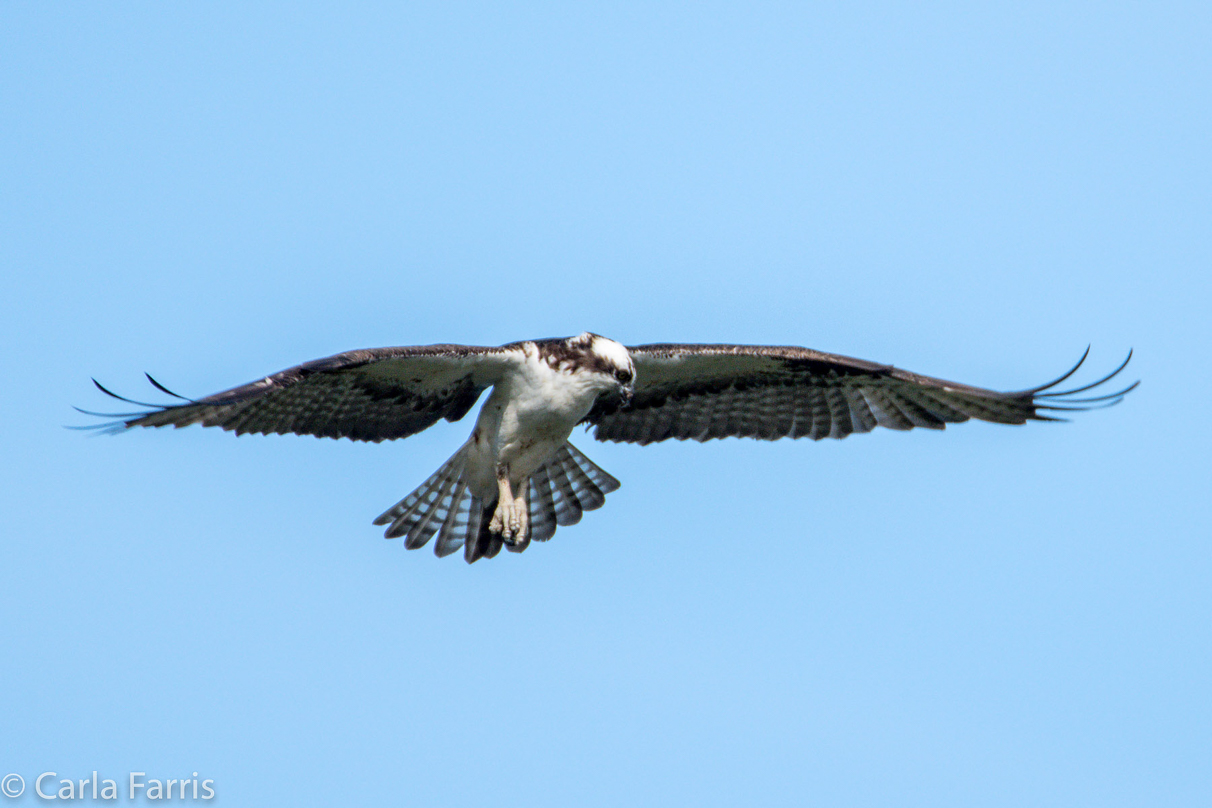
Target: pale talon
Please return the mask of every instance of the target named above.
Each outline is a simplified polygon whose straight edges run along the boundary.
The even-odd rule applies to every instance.
[[[528,503],[525,495],[515,497],[506,472],[502,469],[498,474],[499,500],[489,525],[490,532],[499,535],[502,541],[512,547],[525,547],[528,542],[529,522]]]
[[[524,545],[528,539],[529,531],[529,513],[527,500],[525,495],[514,498],[512,510],[512,520],[511,524],[516,539],[515,544]]]
[[[507,467],[497,468],[498,496],[498,504],[489,526],[489,531],[501,536],[504,541],[512,543],[513,535],[516,531],[514,524],[516,520],[513,511],[514,498],[509,478],[509,471]]]

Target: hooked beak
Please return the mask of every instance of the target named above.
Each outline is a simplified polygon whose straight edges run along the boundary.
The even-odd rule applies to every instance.
[[[634,395],[634,385],[629,383],[630,384],[620,385],[619,389],[619,393],[621,397],[623,407],[629,406]]]

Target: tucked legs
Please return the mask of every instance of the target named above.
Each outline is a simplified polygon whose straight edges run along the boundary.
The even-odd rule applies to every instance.
[[[525,482],[520,487],[521,491],[516,496],[512,489],[508,467],[499,469],[497,474],[498,490],[498,503],[489,525],[489,531],[500,535],[505,542],[511,545],[525,544],[529,532],[528,511],[525,493],[526,489]]]

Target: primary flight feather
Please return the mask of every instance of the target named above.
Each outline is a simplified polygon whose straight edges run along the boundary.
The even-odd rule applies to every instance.
[[[590,424],[598,440],[645,444],[668,439],[844,437],[880,426],[902,430],[920,427],[937,429],[972,418],[1008,424],[1059,419],[1049,414],[1115,404],[1138,383],[1110,393],[1081,396],[1114,378],[1131,359],[1095,382],[1067,390],[1054,389],[1083,364],[1086,354],[1069,372],[1048,384],[1017,392],[999,392],[915,374],[886,365],[796,347],[658,344],[629,347],[587,331],[573,338],[522,341],[498,347],[439,345],[357,350],[310,362],[196,401],[176,395],[148,376],[154,387],[184,402],[162,406],[131,401],[96,384],[107,395],[151,409],[135,413],[91,414],[119,418],[98,428],[116,432],[135,427],[218,426],[237,433],[291,433],[377,442],[416,434],[442,419],[456,421],[464,417],[486,389],[492,388],[467,442],[418,488],[375,520],[389,538],[404,537],[406,548],[417,549],[432,540],[439,557],[463,549],[466,562],[496,555],[502,547],[518,553],[600,506],[620,484],[567,441],[577,423]]]

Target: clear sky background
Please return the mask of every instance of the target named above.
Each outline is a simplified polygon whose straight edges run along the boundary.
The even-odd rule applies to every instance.
[[[1212,442],[1208,425],[1212,228],[1212,15],[1207,4],[730,4],[332,5],[6,3],[0,11],[0,414],[0,773],[211,778],[225,805],[610,806],[626,805],[1067,806],[1197,805],[1212,802]],[[493,344],[590,330],[630,343],[685,341],[803,344],[997,389],[1024,389],[1061,373],[1092,343],[1086,381],[1137,351],[1127,376],[1144,382],[1122,405],[1057,425],[961,424],[942,433],[881,431],[837,441],[599,444],[579,432],[573,442],[624,483],[603,508],[524,554],[468,565],[383,540],[370,520],[428,476],[465,438],[471,423],[445,424],[404,442],[376,445],[192,429],[91,438],[62,426],[91,422],[69,407],[107,408],[89,376],[136,398],[153,397],[144,370],[185,395],[205,395],[313,358],[355,348],[440,342]]]

